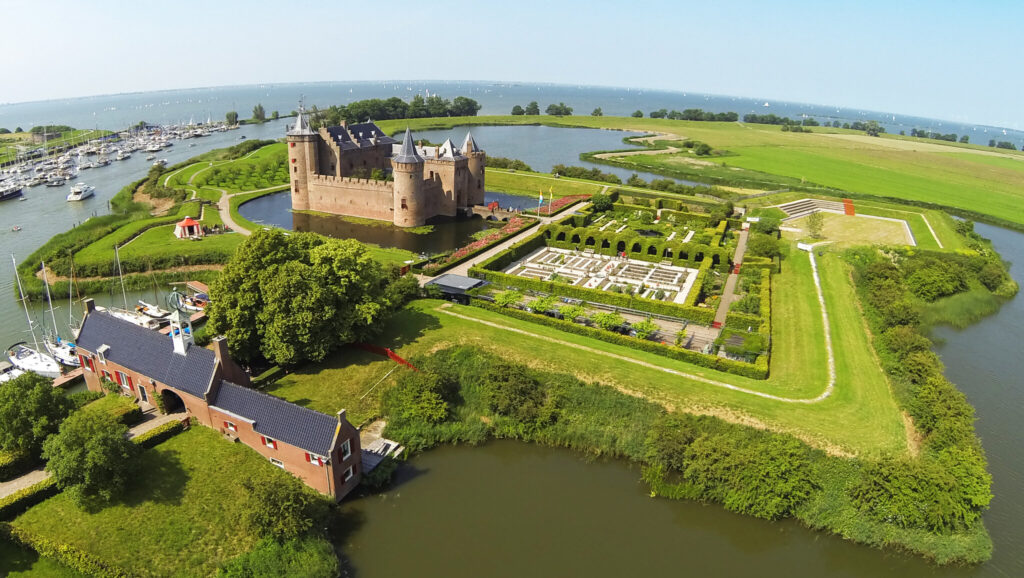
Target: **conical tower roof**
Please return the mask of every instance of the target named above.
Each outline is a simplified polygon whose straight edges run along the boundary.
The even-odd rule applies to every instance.
[[[451,159],[462,158],[463,155],[455,147],[451,139],[446,139],[442,145],[438,149],[438,157],[445,159]]]
[[[297,119],[294,125],[289,130],[287,133],[288,136],[310,136],[315,134],[306,122],[304,115],[304,111],[300,108],[298,112]]]
[[[394,161],[400,163],[424,163],[423,158],[419,156],[414,145],[410,129],[407,127],[403,142],[399,154],[393,158]]]
[[[462,146],[462,152],[465,156],[473,152],[479,152],[481,151],[475,142],[470,131],[469,133],[468,131],[466,137]]]

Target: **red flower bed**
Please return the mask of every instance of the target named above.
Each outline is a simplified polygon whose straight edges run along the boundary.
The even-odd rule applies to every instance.
[[[565,196],[550,202],[546,205],[542,206],[539,214],[542,216],[547,216],[557,212],[563,208],[576,202],[589,199],[591,195],[572,195],[570,196]],[[537,212],[531,209],[528,213],[535,213]]]

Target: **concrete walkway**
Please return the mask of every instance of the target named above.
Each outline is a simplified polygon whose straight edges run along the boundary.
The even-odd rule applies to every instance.
[[[143,421],[129,429],[127,437],[131,439],[166,423],[174,421],[181,421],[187,417],[186,413],[182,412],[164,415],[158,414],[154,410],[150,410],[144,414]],[[0,499],[10,495],[25,488],[29,487],[50,477],[50,473],[40,467],[12,480],[0,483]]]
[[[714,319],[716,325],[720,327],[724,325],[729,309],[735,298],[735,288],[738,281],[738,273],[732,272],[728,277],[725,285],[719,306]],[[740,232],[736,250],[733,257],[734,269],[736,265],[740,265],[745,252],[749,230],[744,230]]]

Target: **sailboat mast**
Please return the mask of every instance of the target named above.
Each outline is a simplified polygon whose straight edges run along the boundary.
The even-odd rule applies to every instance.
[[[18,272],[15,258],[13,254],[11,256],[15,271],[15,275],[19,290],[19,295],[22,302],[28,324],[29,330],[32,335],[34,345],[36,351],[39,351],[39,344],[34,329],[33,324],[27,305],[27,301],[24,294],[22,284],[20,280],[20,276]]]
[[[72,332],[72,338],[77,339],[75,335],[73,312],[73,297],[74,275],[73,261],[72,259],[71,268],[71,274],[69,282],[69,328]]]
[[[55,339],[59,333],[55,316],[52,299],[51,295],[46,271],[45,262],[42,262],[42,268],[44,284],[46,291],[47,301],[48,301],[54,335]]]
[[[128,307],[127,300],[121,267],[121,264],[119,258],[119,254],[117,245],[115,243],[115,255],[117,262],[119,276],[124,302],[124,307],[125,311],[128,311]]]

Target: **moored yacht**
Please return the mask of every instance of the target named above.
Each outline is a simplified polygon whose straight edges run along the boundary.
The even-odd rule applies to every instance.
[[[76,201],[82,201],[94,195],[94,187],[81,182],[79,182],[71,187],[70,192],[67,196],[67,201],[71,202]]]
[[[13,183],[0,184],[0,201],[16,198],[21,196],[23,192],[23,188],[21,184]]]

